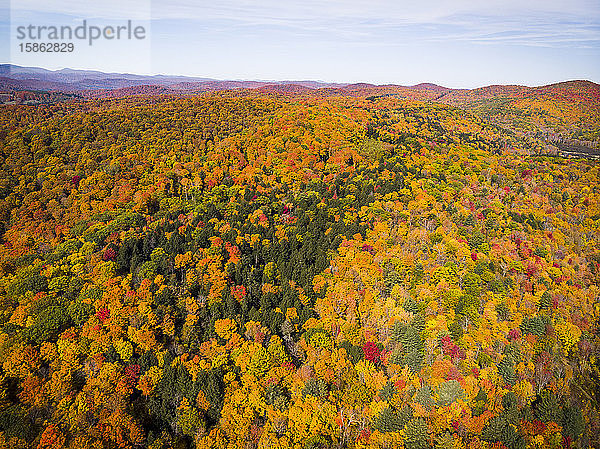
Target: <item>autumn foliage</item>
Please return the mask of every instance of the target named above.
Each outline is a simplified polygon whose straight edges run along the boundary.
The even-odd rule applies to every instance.
[[[493,122],[454,106],[383,95],[321,96],[231,92],[190,98],[144,97],[68,102],[34,106],[3,106],[0,110],[2,164],[0,182],[0,447],[27,448],[269,448],[534,448],[595,447],[600,441],[600,302],[600,173],[597,161],[554,157],[539,151],[543,146],[536,133],[525,134],[508,112]],[[568,123],[583,123],[593,140],[595,102],[582,101],[567,114],[583,114],[580,122],[555,111],[563,100],[542,91],[509,104],[547,111],[544,127],[559,123],[557,132],[575,133]]]

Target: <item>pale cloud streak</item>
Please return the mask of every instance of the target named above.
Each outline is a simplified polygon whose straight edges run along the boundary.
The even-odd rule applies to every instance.
[[[508,44],[531,45],[590,45],[599,40],[600,3],[595,0],[564,1],[560,0],[489,0],[483,1],[461,0],[376,0],[364,1],[354,0],[304,1],[268,0],[257,1],[241,0],[201,1],[183,0],[98,0],[91,2],[72,0],[11,0],[12,13],[22,16],[32,11],[38,14],[61,14],[86,18],[151,20],[155,22],[184,20],[196,22],[199,27],[232,29],[241,35],[254,29],[269,28],[297,37],[338,39],[343,43],[352,42],[369,44],[371,39],[387,38],[394,45],[394,35],[402,36],[404,32],[413,33],[413,38],[428,41],[455,39],[477,43],[503,42]]]

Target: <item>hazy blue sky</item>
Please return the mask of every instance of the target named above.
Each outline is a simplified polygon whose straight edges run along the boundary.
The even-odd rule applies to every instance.
[[[596,0],[477,0],[427,0],[413,1],[375,0],[285,1],[216,0],[212,2],[185,0],[146,1],[142,0],[97,0],[90,2],[63,0],[4,0],[1,23],[3,59],[21,65],[36,65],[54,69],[66,66],[120,72],[178,74],[228,79],[316,79],[329,81],[413,84],[420,82],[433,82],[451,87],[474,87],[495,83],[536,85],[569,79],[589,79],[600,83],[600,2]],[[92,47],[80,42],[76,52],[66,55],[26,54],[18,51],[16,35],[16,26],[30,23],[37,25],[79,25],[83,19],[99,26],[119,24],[128,19],[147,28],[149,37],[142,42],[96,42]]]

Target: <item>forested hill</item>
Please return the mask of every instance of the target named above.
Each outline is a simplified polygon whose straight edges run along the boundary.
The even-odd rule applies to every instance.
[[[208,95],[218,92],[231,97],[274,97],[279,99],[308,100],[319,98],[348,97],[378,101],[389,98],[447,104],[464,109],[487,121],[523,136],[542,140],[547,150],[564,155],[576,155],[600,159],[600,85],[586,80],[574,80],[534,87],[519,85],[494,85],[472,89],[449,88],[430,83],[422,83],[410,86],[394,84],[380,85],[365,83],[330,83],[319,81],[295,80],[281,81],[223,80],[194,77],[159,75],[152,76],[67,69],[53,71],[35,67],[23,67],[0,63],[0,104],[21,104],[32,105],[91,99],[113,99],[138,96],[145,98],[159,97],[172,99]]]
[[[497,123],[524,105],[511,103],[493,117],[444,104],[382,95],[310,95],[295,89],[282,94],[262,91],[213,93],[195,97],[147,96],[0,106],[0,224],[0,448],[385,448],[475,448],[592,447],[600,442],[599,299],[600,240],[599,167],[595,161],[548,156],[545,136]],[[529,109],[565,131],[594,132],[598,103],[575,104],[566,116],[559,100],[542,97],[511,101],[543,101],[544,109]]]

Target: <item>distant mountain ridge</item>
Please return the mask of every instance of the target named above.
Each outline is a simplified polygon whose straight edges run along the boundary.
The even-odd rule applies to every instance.
[[[173,93],[190,90],[195,91],[224,90],[246,88],[260,88],[266,86],[295,84],[306,88],[341,87],[348,85],[343,83],[331,83],[308,80],[273,81],[231,80],[221,80],[203,77],[195,77],[176,75],[145,75],[114,73],[108,73],[91,70],[63,69],[55,71],[37,67],[23,67],[10,64],[0,64],[0,89],[29,90],[58,90],[74,92],[103,89],[124,89],[139,86],[162,86],[174,91]],[[159,88],[158,91],[165,92]]]
[[[394,84],[378,85],[370,83],[333,83],[309,80],[286,80],[282,81],[262,80],[220,80],[211,78],[176,75],[142,75],[123,73],[107,73],[93,70],[63,69],[54,71],[37,67],[25,67],[9,64],[0,64],[0,91],[6,92],[17,91],[42,91],[74,93],[93,98],[138,95],[192,95],[205,92],[229,90],[253,90],[261,93],[273,93],[297,95],[307,94],[320,96],[339,95],[374,98],[391,96],[415,100],[431,100],[451,104],[465,104],[498,98],[543,98],[548,97],[596,103],[600,100],[600,85],[587,80],[572,80],[542,86],[532,87],[520,85],[493,85],[472,89],[454,89],[431,83],[422,83],[411,86],[405,86]]]

